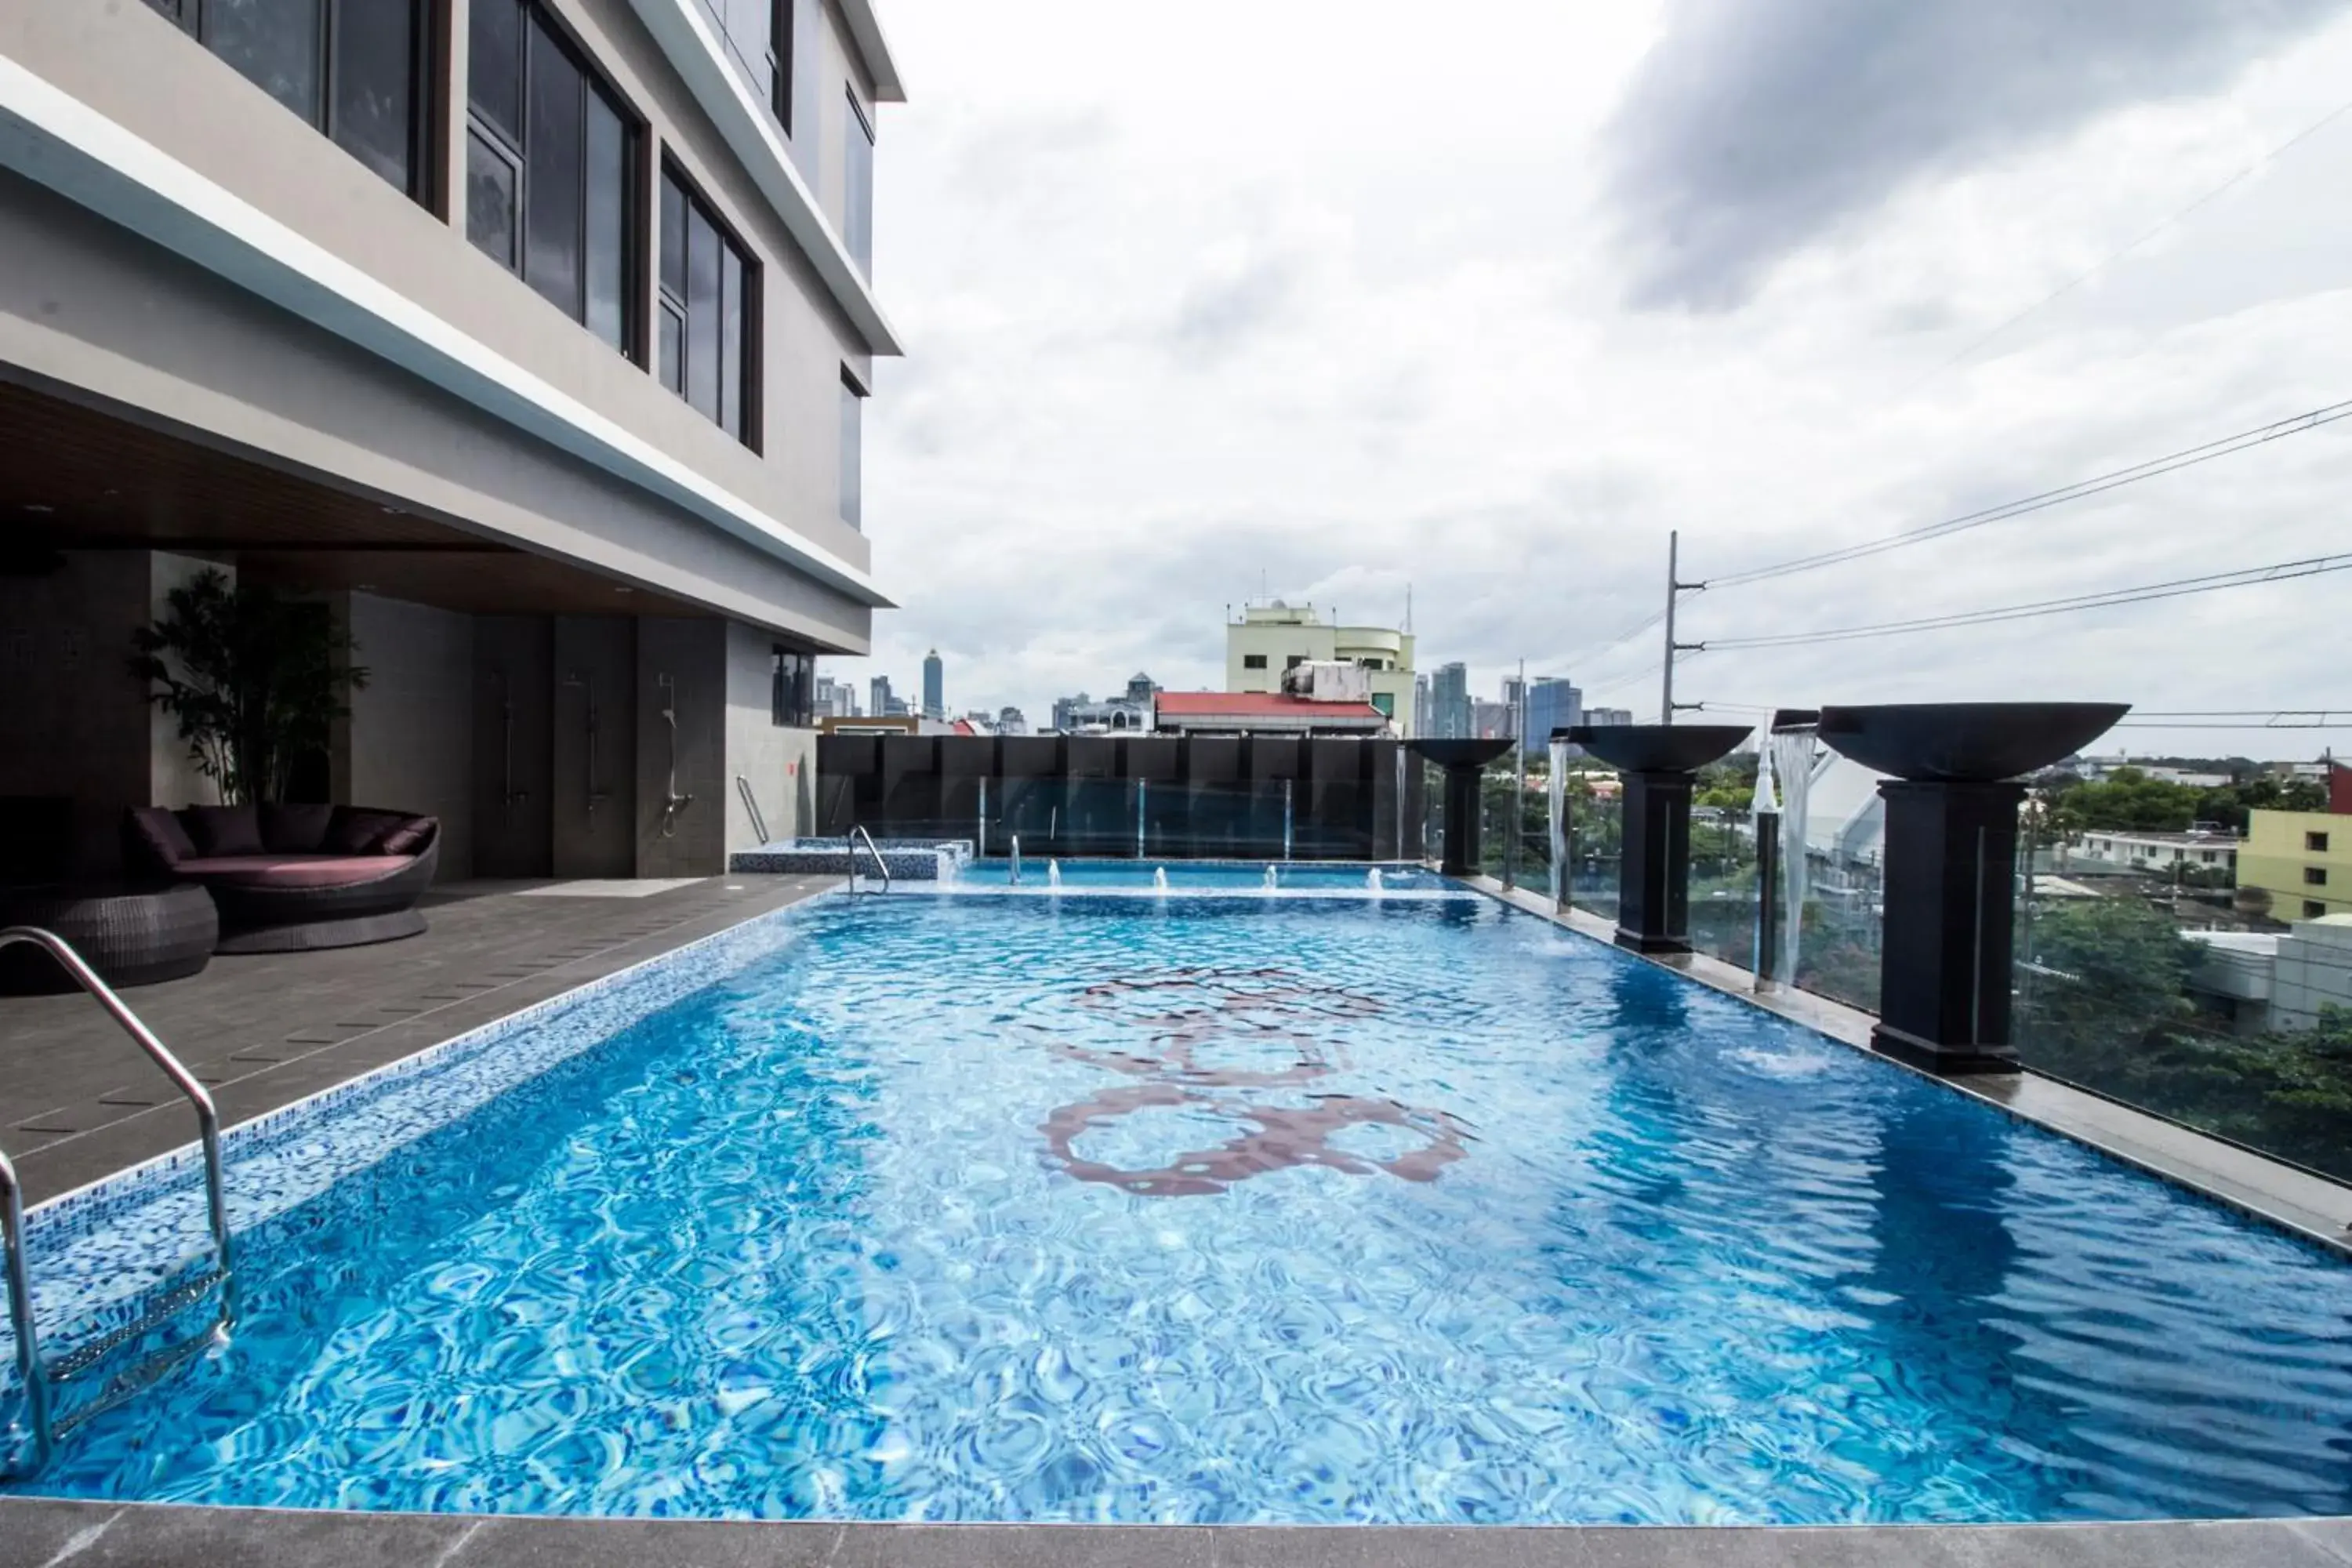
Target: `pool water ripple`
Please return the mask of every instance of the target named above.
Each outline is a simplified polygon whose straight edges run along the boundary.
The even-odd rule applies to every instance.
[[[261,1226],[245,1239],[246,1316],[230,1347],[68,1443],[38,1489],[79,1496],[299,1506],[647,1516],[1160,1521],[1692,1522],[1966,1521],[2352,1512],[2352,1276],[2340,1262],[1908,1075],[1491,903],[1166,898],[829,900],[799,913],[804,939],[659,1012]]]

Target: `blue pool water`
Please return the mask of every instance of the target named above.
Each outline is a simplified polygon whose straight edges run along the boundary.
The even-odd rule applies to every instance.
[[[2335,1260],[1927,1083],[1489,901],[946,898],[825,899],[793,914],[796,941],[262,1226],[246,1240],[244,1320],[226,1351],[72,1436],[37,1489],[96,1498],[520,1513],[1126,1521],[1974,1521],[2352,1511],[2352,1274]]]

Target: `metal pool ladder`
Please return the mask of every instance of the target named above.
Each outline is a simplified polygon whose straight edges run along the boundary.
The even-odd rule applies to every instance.
[[[861,841],[880,875],[885,893],[892,887],[892,877],[885,858],[879,850],[867,829],[862,825],[852,826],[847,836],[850,885],[853,893],[858,891],[856,849]]]
[[[231,1237],[227,1221],[218,1117],[211,1097],[194,1077],[65,941],[47,930],[22,926],[0,929],[0,949],[25,942],[43,948],[103,1008],[194,1107],[198,1119],[205,1175],[208,1218],[216,1258],[211,1271],[167,1290],[141,1319],[109,1331],[49,1362],[39,1351],[29,1277],[21,1184],[12,1163],[0,1152],[0,1239],[17,1372],[22,1382],[34,1452],[28,1474],[45,1466],[58,1437],[150,1385],[209,1343],[234,1321],[235,1302]],[[173,1320],[217,1284],[219,1310],[214,1332],[184,1340],[119,1374],[102,1396],[58,1418],[52,1414],[52,1389],[95,1370],[112,1352]]]

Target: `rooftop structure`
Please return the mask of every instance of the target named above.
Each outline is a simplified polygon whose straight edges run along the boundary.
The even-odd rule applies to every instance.
[[[1226,626],[1226,691],[1235,693],[1280,692],[1285,671],[1304,664],[1338,662],[1357,665],[1368,672],[1370,702],[1385,717],[1394,720],[1401,732],[1412,731],[1415,704],[1414,636],[1409,631],[1373,626],[1345,626],[1328,621],[1317,606],[1276,599],[1245,605],[1238,619],[1229,618]]]

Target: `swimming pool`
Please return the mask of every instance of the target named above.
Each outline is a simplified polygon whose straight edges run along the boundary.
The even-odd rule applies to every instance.
[[[286,1183],[275,1211],[243,1232],[244,1316],[227,1350],[74,1435],[31,1490],[98,1498],[503,1513],[1141,1521],[1968,1521],[2352,1511],[2352,1276],[2339,1261],[1934,1085],[1490,900],[961,897],[819,900],[772,922],[720,974],[508,1088],[488,1073],[570,1026],[562,1016],[406,1082],[392,1101],[357,1094],[232,1166],[234,1184]],[[373,1128],[394,1104],[463,1112],[446,1126]]]

